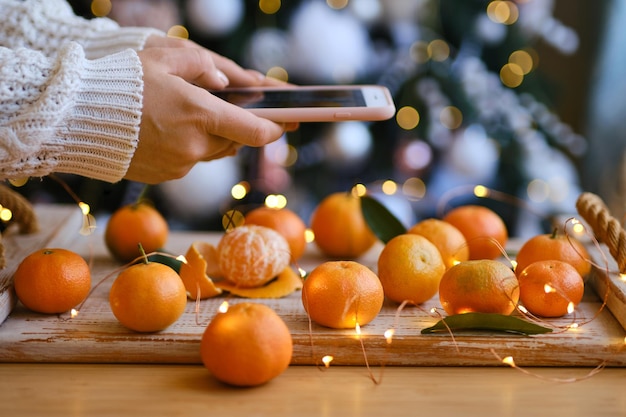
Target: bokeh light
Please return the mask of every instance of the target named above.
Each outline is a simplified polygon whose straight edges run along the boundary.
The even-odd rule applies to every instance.
[[[381,189],[384,194],[388,195],[392,195],[396,193],[398,189],[398,187],[397,183],[391,180],[387,180],[382,183]]]
[[[440,115],[440,122],[447,128],[451,130],[458,129],[456,128],[460,127],[463,121],[463,116],[461,111],[457,107],[453,106],[446,106],[441,110]]]
[[[418,200],[423,198],[426,194],[426,185],[422,179],[414,177],[407,179],[402,186],[402,191],[404,195],[411,200]]]
[[[444,61],[449,58],[450,54],[450,48],[447,42],[441,39],[437,39],[432,41],[428,44],[427,49],[428,54],[432,60],[440,62]]]
[[[266,207],[272,208],[279,209],[283,208],[287,206],[287,199],[284,195],[278,194],[270,194],[266,196],[264,203]]]
[[[524,77],[524,71],[518,64],[508,63],[503,66],[500,71],[500,78],[503,84],[508,87],[513,88],[517,87],[523,83]]]
[[[266,72],[266,76],[270,78],[272,78],[285,82],[289,81],[288,80],[288,74],[287,70],[281,67],[276,66],[271,68]]]
[[[422,41],[416,41],[411,45],[410,50],[410,55],[413,60],[417,63],[423,63],[427,62],[430,58],[429,53],[429,43]]]
[[[248,183],[244,181],[234,185],[231,189],[231,195],[234,199],[239,200],[245,198],[248,193],[250,189],[250,187]]]
[[[167,36],[185,39],[189,39],[189,33],[187,29],[184,26],[180,25],[175,25],[170,28],[169,28],[167,32]]]
[[[406,130],[410,130],[416,128],[420,121],[420,116],[417,110],[410,106],[405,106],[398,111],[396,115],[396,122],[402,129]]]
[[[528,51],[524,50],[517,50],[510,54],[509,59],[509,63],[517,65],[522,71],[523,75],[526,75],[532,71],[535,66],[535,62],[532,55]]]
[[[112,9],[112,5],[110,0],[93,0],[91,3],[91,10],[92,14],[96,17],[104,17],[108,15]]]
[[[268,14],[274,14],[278,12],[280,10],[281,6],[281,0],[259,0],[259,8],[263,13]]]
[[[341,9],[345,8],[348,4],[349,1],[347,0],[326,0],[326,1],[328,5],[329,6],[334,9]]]
[[[514,2],[510,1],[495,0],[489,3],[487,7],[487,14],[490,19],[495,22],[507,25],[512,25],[518,20],[519,16],[519,10],[517,6]]]

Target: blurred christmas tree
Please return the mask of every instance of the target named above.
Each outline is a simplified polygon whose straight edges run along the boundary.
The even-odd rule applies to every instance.
[[[251,185],[243,200],[233,200],[227,189],[220,198],[219,207],[261,202],[268,194],[286,195],[290,206],[306,217],[321,196],[360,182],[381,193],[402,197],[396,212],[408,223],[419,217],[436,215],[437,203],[456,189],[462,196],[455,203],[475,201],[470,188],[477,183],[526,200],[545,215],[572,211],[580,189],[576,164],[587,148],[589,143],[553,111],[553,89],[536,72],[541,57],[535,45],[548,46],[553,54],[575,54],[579,46],[578,34],[553,16],[555,3],[551,0],[295,0],[283,2],[279,0],[201,0],[175,1],[113,0],[110,16],[124,24],[153,25],[167,31],[174,23],[184,26],[193,40],[251,68],[301,84],[376,83],[386,85],[393,93],[398,111],[396,119],[379,123],[308,124],[260,152],[249,150],[240,158],[247,170],[241,177],[234,173],[232,185],[244,180]],[[537,218],[508,204],[497,206],[513,232],[535,233],[541,225]],[[203,185],[194,177],[194,185],[206,190],[212,186],[210,177]],[[480,204],[499,204],[484,199]],[[80,11],[82,2],[75,2],[76,9]]]

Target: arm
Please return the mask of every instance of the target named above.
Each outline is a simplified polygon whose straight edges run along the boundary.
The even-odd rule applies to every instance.
[[[32,176],[41,177],[53,172],[73,173],[112,182],[117,181],[123,177],[136,148],[142,104],[142,72],[140,62],[136,54],[129,50],[94,61],[86,61],[82,49],[76,44],[68,44],[59,51],[55,59],[46,58],[40,52],[24,49],[11,50],[0,47],[0,178],[5,179]]]
[[[99,18],[88,20],[75,15],[65,0],[0,0],[0,9],[3,15],[0,27],[0,46],[11,48],[23,47],[40,51],[45,55],[52,56],[65,44],[70,41],[75,41],[83,47],[86,57],[91,59],[100,57],[126,49],[142,50],[149,36],[164,35],[159,31],[151,28],[121,27],[112,20],[105,18]]]
[[[240,145],[261,146],[279,138],[285,127],[257,117],[208,93],[204,88],[222,88],[225,84],[224,73],[242,82],[261,83],[262,79],[203,48],[148,48],[138,54],[130,49],[93,61],[86,60],[79,45],[70,42],[52,60],[39,52],[25,49],[10,50],[0,47],[0,179],[20,178],[28,176],[44,176],[52,172],[72,173],[111,182],[125,178],[148,183],[156,183],[183,176],[198,161],[206,161],[234,154]]]

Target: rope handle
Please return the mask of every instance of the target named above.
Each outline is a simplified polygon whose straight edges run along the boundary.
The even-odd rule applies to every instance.
[[[619,221],[611,215],[607,207],[601,198],[592,193],[584,192],[579,197],[576,203],[576,207],[579,214],[589,225],[592,228],[597,240],[605,244],[608,248],[610,253],[616,261],[619,269],[620,273],[626,273],[626,232]]]
[[[26,234],[36,232],[39,228],[39,224],[35,213],[32,206],[28,200],[20,194],[3,184],[0,184],[0,206],[3,207],[8,208],[12,213],[11,223],[17,223],[20,233]],[[4,248],[1,235],[0,236],[0,269],[6,267],[6,262]]]

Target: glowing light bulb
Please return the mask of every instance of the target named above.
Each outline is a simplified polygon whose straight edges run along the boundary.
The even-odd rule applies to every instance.
[[[393,329],[389,329],[384,332],[384,336],[388,344],[390,344],[392,343],[392,339],[395,333],[395,330]]]
[[[324,364],[327,369],[329,367],[331,362],[333,361],[334,357],[330,355],[325,355],[322,359],[322,361]]]
[[[71,317],[72,319],[76,317],[79,313],[79,311],[75,309],[71,309],[70,315],[70,319]]]
[[[514,360],[512,356],[508,356],[502,359],[502,363],[508,365],[512,367],[514,367],[516,366]]]
[[[225,301],[221,303],[218,309],[219,312],[221,313],[225,313],[227,312],[229,307],[229,303],[226,301]]]
[[[186,264],[188,263],[188,262],[185,256],[184,255],[180,255],[176,257],[176,261],[177,260]]]
[[[298,271],[301,277],[301,278],[305,278],[307,274],[307,273],[304,269],[300,268],[298,268]]]
[[[579,326],[578,323],[571,323],[571,324],[567,326],[570,329],[578,329]]]
[[[552,293],[556,292],[554,288],[549,284],[545,284],[544,287],[544,291],[546,294],[551,293]]]
[[[480,185],[478,185],[474,187],[473,192],[475,196],[480,198],[484,198],[489,196],[489,190],[487,187]]]
[[[522,313],[527,314],[528,312],[528,311],[524,306],[520,305],[518,305],[518,308]]]
[[[574,312],[575,308],[575,304],[573,302],[569,302],[567,308],[567,313],[570,314]]]
[[[355,332],[358,338],[359,336],[360,338],[361,333],[361,329],[359,323],[357,322],[355,326]]]
[[[78,205],[84,215],[86,215],[90,213],[90,206],[86,203],[81,201],[81,202],[78,203]]]

